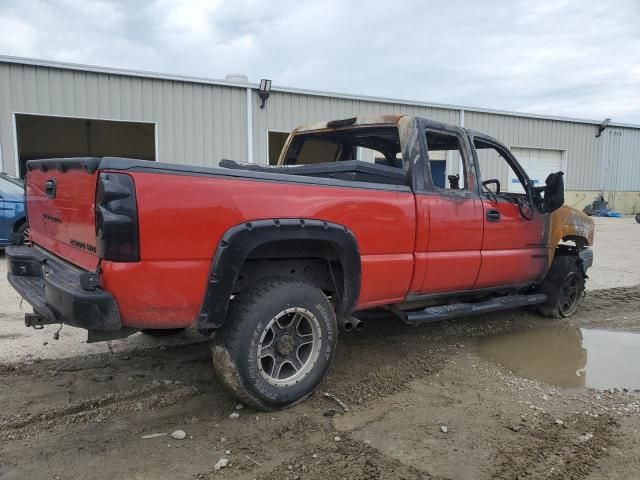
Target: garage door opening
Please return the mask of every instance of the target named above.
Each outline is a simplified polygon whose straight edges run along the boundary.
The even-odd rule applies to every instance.
[[[287,139],[289,134],[286,132],[280,132],[268,131],[268,157],[269,165],[276,165],[278,161],[281,152]]]
[[[98,157],[107,156],[125,157],[146,160],[156,160],[155,123],[97,120],[96,119],[59,117],[23,114],[15,114],[15,121],[17,138],[19,175],[23,179],[26,172],[26,161],[33,159],[94,156]]]
[[[565,169],[565,150],[544,149],[521,147],[511,147],[511,151],[525,171],[535,186],[544,186],[548,175]],[[508,190],[517,193],[524,193],[524,189],[512,171],[509,180]]]

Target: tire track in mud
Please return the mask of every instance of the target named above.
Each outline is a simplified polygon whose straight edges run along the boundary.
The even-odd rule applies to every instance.
[[[432,479],[433,477],[427,473],[389,457],[367,444],[346,437],[337,442],[326,442],[316,446],[314,455],[302,454],[294,458],[287,464],[282,463],[267,473],[257,476],[257,480],[279,480],[285,478],[303,478],[307,480],[324,480],[338,478],[346,478],[354,480],[367,480],[371,479],[388,480],[400,479],[405,480]]]
[[[605,455],[607,450],[616,440],[615,429],[620,425],[611,415],[603,415],[596,417],[587,417],[577,414],[567,417],[564,422],[572,428],[548,428],[555,423],[552,415],[544,414],[540,425],[533,427],[527,424],[515,440],[502,445],[498,468],[492,477],[497,479],[530,478],[547,478],[557,480],[584,478],[590,474],[598,459]],[[575,431],[589,433],[592,437],[587,440],[581,440],[576,436]]]
[[[623,287],[601,290],[588,291],[584,301],[579,312],[585,313],[602,310],[606,310],[614,308],[618,310],[631,311],[637,311],[637,306],[640,302],[640,284],[632,287]]]
[[[62,407],[52,408],[44,408],[36,412],[27,414],[19,414],[8,417],[0,417],[0,440],[14,440],[34,436],[63,425],[69,425],[94,421],[101,422],[117,415],[121,415],[127,412],[147,410],[155,408],[167,407],[201,394],[200,390],[194,386],[181,386],[174,388],[161,388],[154,386],[149,386],[120,392],[110,393],[73,402]]]
[[[238,471],[260,480],[271,480],[296,477],[307,480],[324,480],[336,478],[363,479],[428,479],[433,477],[413,467],[404,464],[383,454],[365,442],[352,439],[348,434],[342,432],[339,442],[334,439],[336,434],[332,429],[329,421],[316,420],[304,414],[297,413],[294,418],[272,428],[268,424],[254,425],[251,432],[245,431],[242,436],[224,444],[234,454],[230,457],[234,471],[217,472],[213,469],[201,472],[195,476],[199,479],[209,479],[220,478],[221,473],[235,475]]]
[[[589,327],[609,329],[640,330],[640,284],[632,287],[625,287],[602,290],[588,291],[586,296],[574,318],[582,325]]]
[[[410,382],[417,378],[427,377],[436,373],[440,370],[451,355],[448,348],[436,349],[424,352],[424,336],[418,336],[422,343],[408,337],[400,349],[394,342],[381,345],[364,344],[359,347],[340,345],[334,367],[326,379],[321,385],[319,390],[329,392],[351,405],[365,406],[382,398],[387,397],[405,389]],[[329,406],[340,410],[338,405],[319,395],[314,395],[308,402],[315,407]],[[371,356],[371,351],[375,351],[375,356],[364,363],[363,359]],[[346,352],[340,354],[340,348]]]
[[[132,352],[126,355],[101,354],[75,358],[35,361],[24,364],[0,364],[0,379],[8,388],[4,401],[13,401],[11,408],[0,408],[0,439],[18,439],[40,435],[60,427],[95,422],[101,423],[111,418],[126,415],[132,412],[159,410],[211,392],[206,378],[211,376],[211,368],[199,368],[199,364],[209,366],[207,349],[202,347],[184,346],[169,350],[164,347],[143,352]],[[22,412],[20,402],[33,410]],[[7,410],[16,412],[7,415]]]
[[[21,364],[0,364],[0,376],[4,377],[9,376],[35,376],[38,372],[29,365]]]

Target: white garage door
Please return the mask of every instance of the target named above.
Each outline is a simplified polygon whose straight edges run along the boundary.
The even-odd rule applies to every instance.
[[[562,170],[563,151],[559,150],[512,147],[511,151],[534,184],[536,186],[543,186],[548,175]],[[508,190],[512,192],[524,193],[522,186],[511,170],[510,174]]]

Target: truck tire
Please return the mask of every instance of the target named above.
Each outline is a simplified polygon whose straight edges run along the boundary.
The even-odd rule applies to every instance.
[[[25,238],[26,232],[28,227],[26,221],[20,225],[16,230],[16,235],[18,236],[18,240],[16,241],[16,245],[20,246],[25,244]]]
[[[547,302],[538,305],[537,309],[540,314],[546,317],[557,318],[568,317],[574,314],[581,302],[584,295],[585,279],[584,275],[578,263],[578,258],[571,255],[556,255],[547,276],[538,289],[539,292],[547,295]]]
[[[299,280],[268,278],[260,281],[237,295],[231,302],[226,324],[215,332],[212,345],[213,365],[218,377],[239,401],[255,409],[267,411],[281,409],[295,404],[307,398],[317,387],[327,371],[335,351],[337,338],[336,318],[332,305],[321,290]]]

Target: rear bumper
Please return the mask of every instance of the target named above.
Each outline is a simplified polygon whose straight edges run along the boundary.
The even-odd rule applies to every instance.
[[[116,302],[111,294],[95,286],[96,273],[78,270],[57,259],[48,256],[36,248],[24,246],[14,246],[6,248],[6,255],[8,262],[8,281],[33,308],[35,313],[42,318],[42,323],[61,323],[89,330],[104,331],[119,330],[122,326]]]

